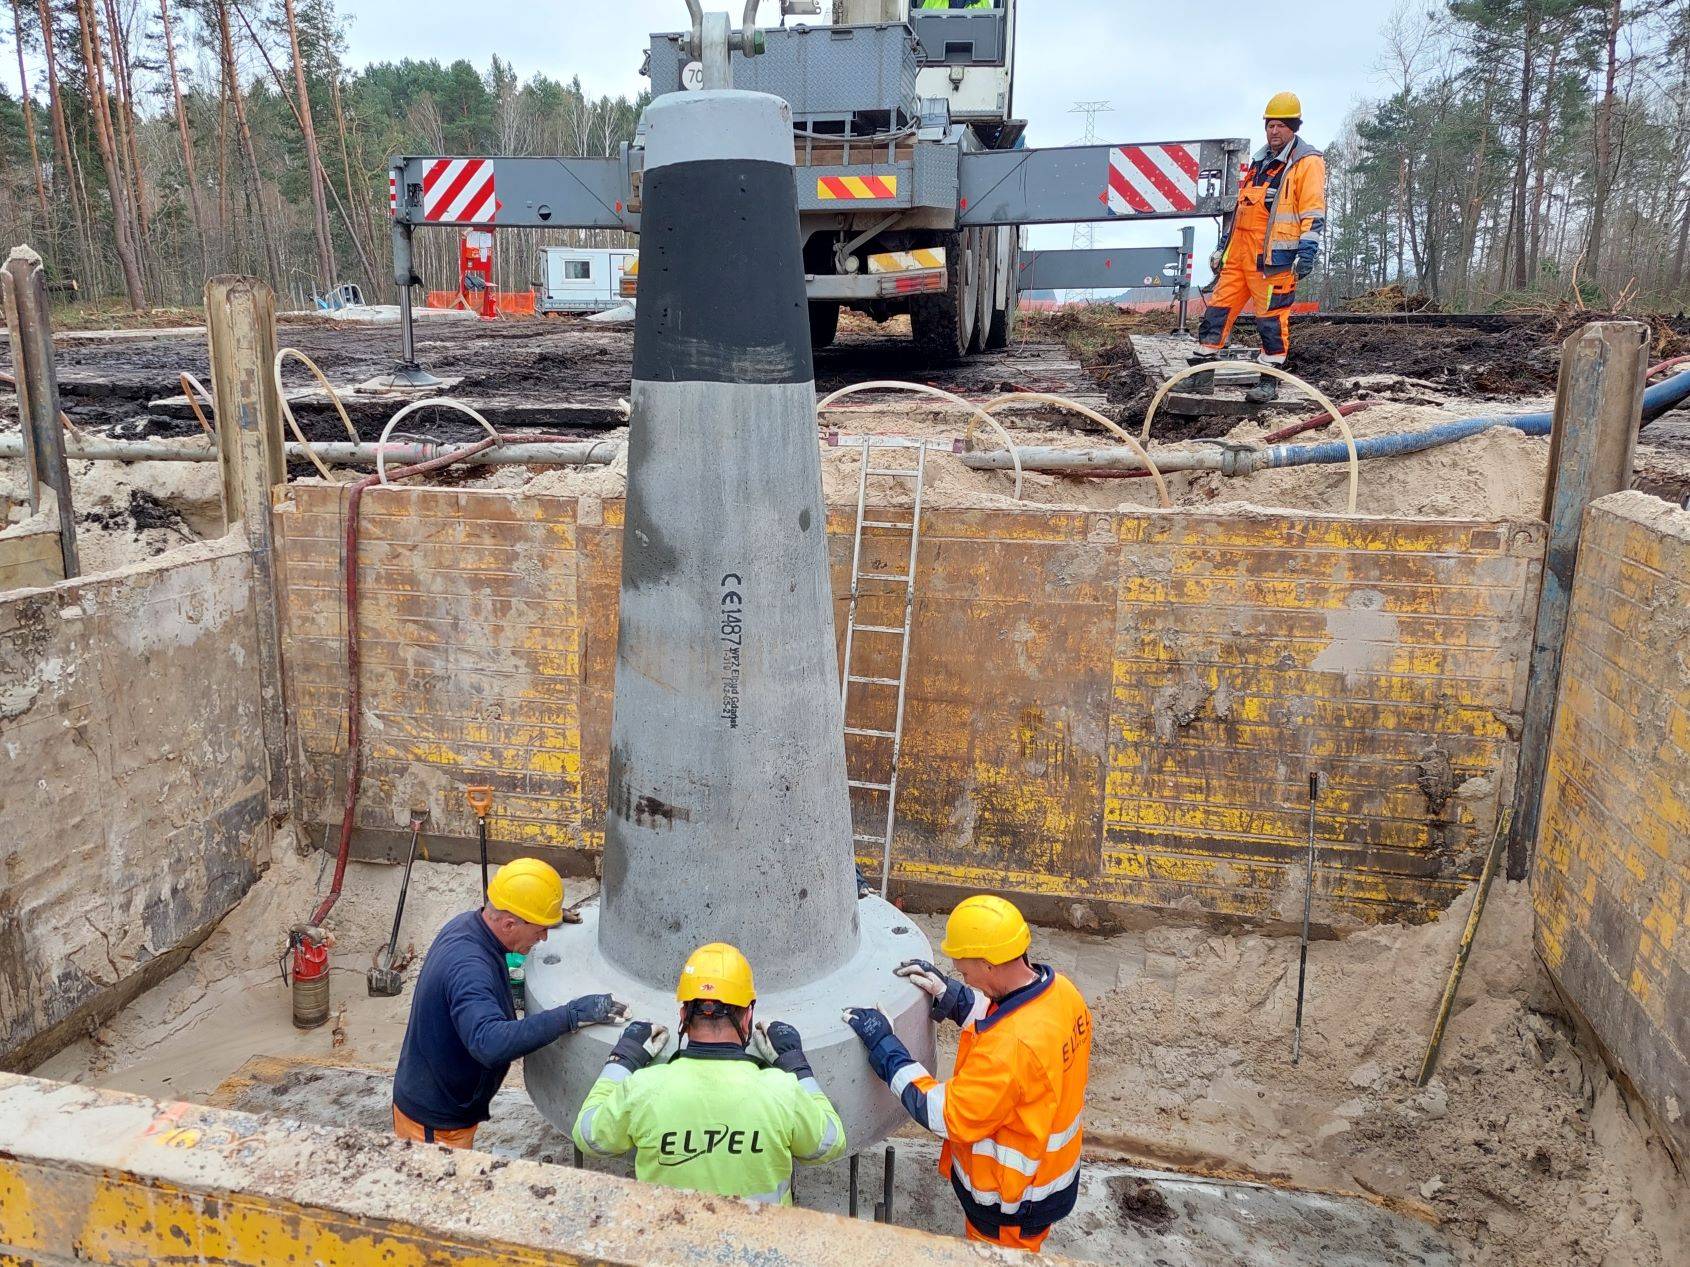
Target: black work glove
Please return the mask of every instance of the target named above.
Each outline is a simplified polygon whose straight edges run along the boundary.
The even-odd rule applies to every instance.
[[[566,1032],[572,1033],[587,1025],[613,1023],[626,1019],[629,1009],[609,994],[599,994],[580,997],[562,1006],[566,1019]]]
[[[644,1021],[637,1021],[629,1024],[619,1038],[607,1060],[607,1065],[612,1063],[619,1064],[632,1071],[637,1071],[647,1066],[662,1050],[667,1040],[667,1028]]]
[[[795,1027],[785,1022],[777,1021],[757,1024],[757,1050],[769,1066],[791,1073],[800,1079],[813,1076],[812,1068],[802,1047],[801,1036]]]

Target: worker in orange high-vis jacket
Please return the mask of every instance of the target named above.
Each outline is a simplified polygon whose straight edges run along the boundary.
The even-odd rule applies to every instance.
[[[943,1082],[915,1061],[878,1009],[847,1009],[845,1019],[867,1048],[871,1067],[896,1093],[914,1120],[944,1141],[939,1164],[963,1207],[967,1238],[1037,1252],[1054,1224],[1073,1210],[1078,1190],[1082,1141],[1081,1127],[1094,1026],[1085,1001],[1067,977],[1029,959],[1031,931],[1018,909],[1003,898],[982,895],[967,898],[950,914],[942,946],[962,980],[953,979],[925,960],[908,960],[896,970],[932,997],[931,1017],[962,1026],[953,1074]]]
[[[1300,279],[1314,272],[1326,221],[1325,164],[1322,153],[1301,139],[1302,107],[1296,95],[1282,91],[1269,101],[1264,120],[1267,144],[1256,153],[1241,182],[1231,232],[1210,257],[1216,279],[1198,330],[1199,350],[1192,364],[1222,357],[1235,323],[1247,302],[1254,302],[1263,365],[1284,366],[1289,348],[1290,314]],[[1265,374],[1246,398],[1262,404],[1277,398],[1277,381]],[[1199,375],[1199,390],[1208,390],[1213,375]]]

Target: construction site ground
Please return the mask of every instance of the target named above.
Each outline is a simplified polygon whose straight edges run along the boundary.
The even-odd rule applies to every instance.
[[[1350,424],[1358,437],[1414,429],[1457,418],[1551,408],[1559,342],[1583,315],[1522,318],[1299,318],[1291,366],[1340,403],[1368,402]],[[1155,387],[1194,341],[1173,331],[1172,315],[1072,309],[1024,319],[1008,351],[937,366],[913,349],[901,319],[883,327],[847,314],[838,344],[816,355],[819,392],[874,379],[900,379],[940,388],[979,403],[1009,393],[1047,392],[1100,410],[1136,435]],[[488,323],[453,314],[418,321],[419,359],[502,430],[621,439],[630,384],[632,328],[572,318]],[[204,439],[179,378],[209,379],[204,333],[191,327],[61,334],[58,355],[64,411],[75,427],[119,439]],[[220,485],[215,463],[73,464],[86,571],[121,566],[221,531]],[[1363,511],[1477,517],[1537,514],[1549,442],[1497,430],[1432,452],[1366,463],[1357,504]],[[394,325],[301,319],[283,321],[278,341],[310,355],[341,392],[359,438],[372,442],[407,398],[356,389],[391,370],[399,341]],[[1176,505],[1249,502],[1264,507],[1343,511],[1348,479],[1340,466],[1262,471],[1248,477],[1173,476],[1168,489]],[[850,435],[888,433],[960,441],[971,424],[968,413],[927,397],[875,394],[850,397],[822,418],[823,426]],[[1200,417],[1163,411],[1154,422],[1153,443],[1229,438],[1249,443],[1316,410],[1290,390],[1277,408]],[[1641,433],[1635,485],[1678,503],[1690,494],[1690,411],[1682,409],[1651,424]],[[1021,495],[1031,503],[1101,510],[1156,503],[1150,481],[1029,474]],[[513,467],[449,470],[439,481],[599,496],[621,495],[621,471]],[[1004,410],[999,420],[1016,443],[1081,447],[1120,444],[1096,422],[1054,406],[1031,402]],[[929,470],[928,504],[1007,507],[1015,505],[1013,473],[972,470],[942,454]],[[303,432],[313,440],[346,440],[347,430],[306,368],[290,362],[283,371]],[[426,410],[406,421],[405,435],[453,442],[481,437],[481,428],[459,412]],[[824,459],[825,494],[832,504],[855,504],[859,454],[844,446]],[[1682,324],[1657,323],[1651,360],[1690,351]],[[907,481],[879,481],[870,493],[884,503],[908,497]],[[22,502],[17,463],[0,472],[0,494]],[[16,427],[15,399],[0,393],[0,434]],[[976,424],[974,447],[998,448],[1000,441]],[[1328,427],[1305,433],[1297,443],[1338,438]],[[296,478],[316,473],[300,458],[290,464]],[[1223,383],[1218,396],[1236,400],[1242,386]]]
[[[1530,901],[1524,886],[1499,883],[1492,895],[1435,1076],[1423,1091],[1412,1084],[1468,909],[1470,893],[1431,925],[1375,927],[1312,943],[1302,1061],[1290,1062],[1298,950],[1297,938],[1163,922],[1112,935],[1039,929],[1035,953],[1074,978],[1095,1011],[1096,1039],[1085,1130],[1093,1174],[1079,1213],[1056,1229],[1050,1249],[1083,1260],[1117,1263],[1436,1263],[1537,1264],[1579,1263],[1668,1267],[1690,1242],[1690,1208],[1681,1179],[1592,1054],[1578,1045],[1532,950]],[[268,872],[181,969],[91,1034],[32,1071],[44,1077],[381,1131],[389,1128],[389,1090],[419,961],[408,966],[406,994],[371,999],[363,975],[390,925],[400,869],[353,863],[336,911],[331,1024],[296,1031],[278,965],[282,930],[308,910],[326,883],[323,852],[302,852],[285,829]],[[421,954],[445,919],[474,902],[479,869],[421,861],[412,879],[400,945]],[[899,1223],[956,1233],[953,1199],[932,1167],[933,1148],[913,1126],[899,1135]],[[481,1142],[494,1151],[569,1165],[571,1146],[528,1103],[516,1068]],[[799,1180],[805,1205],[844,1211],[844,1164]],[[881,1184],[881,1152],[863,1159],[864,1217]],[[940,1074],[954,1055],[954,1030],[941,1031]],[[571,882],[571,902],[591,895],[592,882]],[[1215,1177],[1263,1184],[1263,1190],[1210,1183]],[[922,914],[923,929],[936,937],[941,920]]]

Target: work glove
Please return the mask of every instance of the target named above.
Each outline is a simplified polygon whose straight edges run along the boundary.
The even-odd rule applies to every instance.
[[[1298,247],[1297,258],[1293,267],[1295,276],[1299,279],[1305,278],[1315,271],[1320,246],[1317,242],[1308,240],[1300,240]]]
[[[1210,253],[1209,260],[1212,273],[1217,274],[1221,271],[1225,261],[1225,255],[1223,250],[1218,249]]]
[[[572,1033],[587,1025],[613,1023],[625,1020],[628,1015],[628,1008],[608,993],[580,997],[564,1005],[561,1010],[566,1014],[566,1032]]]
[[[893,1031],[891,1023],[880,1010],[873,1008],[846,1008],[843,1013],[843,1019],[864,1045],[872,1070],[884,1081],[889,1081],[897,1069],[911,1062],[908,1051]]]
[[[930,1016],[935,1022],[949,1019],[961,1024],[961,1018],[965,1016],[971,1002],[968,989],[959,981],[946,975],[931,963],[920,959],[909,959],[900,964],[894,971],[895,975],[905,978],[931,998]]]
[[[649,1064],[663,1051],[669,1033],[665,1027],[644,1021],[636,1021],[627,1026],[613,1048],[607,1062],[619,1064],[632,1071],[637,1071]]]
[[[750,1044],[752,1052],[767,1065],[793,1074],[800,1079],[813,1076],[808,1059],[803,1050],[801,1036],[795,1027],[787,1023],[778,1021],[770,1023],[757,1023]]]
[[[842,1017],[866,1048],[872,1049],[885,1037],[892,1035],[891,1021],[878,1009],[853,1007],[844,1009]]]

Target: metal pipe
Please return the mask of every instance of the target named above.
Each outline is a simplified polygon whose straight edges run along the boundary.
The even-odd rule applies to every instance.
[[[472,454],[462,459],[464,465],[609,465],[620,455],[623,445],[618,441],[600,440],[575,443],[514,443]],[[127,441],[67,437],[66,455],[69,460],[128,462],[217,462],[218,450],[171,440]],[[464,446],[423,443],[355,444],[343,441],[314,443],[310,447],[326,463],[342,466],[374,466],[381,451],[389,462],[411,464],[429,461]],[[21,435],[0,435],[0,458],[24,456],[24,449]],[[305,446],[290,442],[284,446],[288,458],[304,458]]]
[[[1147,470],[1134,450],[1125,446],[1078,449],[1068,449],[1051,446],[1017,446],[1015,453],[1019,456],[1021,469],[1027,471]],[[1154,460],[1159,471],[1220,471],[1251,457],[1255,450],[1158,450]],[[959,456],[964,465],[977,470],[1013,470],[1015,464],[1009,449],[966,453]]]

